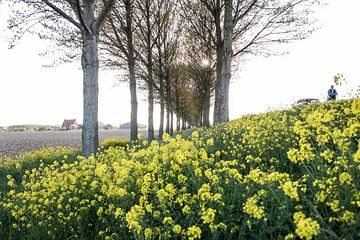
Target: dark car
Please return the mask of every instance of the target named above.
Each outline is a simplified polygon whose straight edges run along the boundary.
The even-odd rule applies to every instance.
[[[305,99],[300,99],[293,104],[294,107],[299,107],[310,104],[310,103],[315,102],[320,102],[319,99],[311,98],[303,98]]]

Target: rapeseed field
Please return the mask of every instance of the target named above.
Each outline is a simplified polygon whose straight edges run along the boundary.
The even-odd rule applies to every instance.
[[[287,239],[360,239],[360,98],[351,100],[318,103],[288,110],[245,116],[236,120],[207,129],[197,129],[187,139],[179,135],[173,138],[165,134],[162,142],[143,143],[134,149],[112,147],[86,159],[81,157],[70,161],[66,156],[61,160],[40,163],[38,167],[22,171],[21,177],[8,174],[6,187],[0,194],[0,239]],[[24,167],[18,163],[19,171]]]

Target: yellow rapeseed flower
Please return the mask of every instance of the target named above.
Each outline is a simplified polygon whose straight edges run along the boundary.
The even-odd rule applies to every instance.
[[[153,230],[150,228],[146,228],[144,231],[145,240],[146,239],[152,239],[154,234]]]
[[[175,224],[177,225],[174,225],[172,229],[175,234],[180,234],[182,229],[182,228],[179,224]]]
[[[299,197],[296,186],[295,187],[292,181],[289,181],[285,182],[286,183],[280,185],[280,188],[284,191],[285,195],[286,195],[291,198],[295,200],[299,201]]]
[[[193,140],[197,140],[199,137],[199,133],[197,131],[193,131],[195,132],[192,132],[191,137]]]
[[[356,214],[348,210],[346,210],[342,215],[340,219],[340,220],[345,221],[345,222],[350,224],[354,223],[356,218]]]
[[[182,212],[185,214],[189,214],[191,212],[191,208],[187,205],[186,205],[182,208]]]
[[[348,172],[344,172],[340,174],[339,179],[341,184],[344,185],[344,184],[347,185],[351,185],[353,181],[352,177]]]
[[[207,140],[206,144],[210,146],[214,145],[214,140],[215,139],[211,138]]]
[[[215,218],[216,212],[217,211],[211,208],[206,209],[202,214],[202,217],[201,218],[205,224],[209,224],[213,223],[213,222]]]
[[[302,239],[310,240],[311,239],[319,234],[320,230],[320,225],[315,221],[310,218],[301,218],[296,224],[296,229],[295,231],[298,236]]]
[[[258,202],[260,197],[265,194],[265,191],[263,190],[262,189],[259,193],[249,198],[244,205],[243,210],[244,212],[257,219],[261,219],[265,217],[264,205],[259,205]]]
[[[201,238],[201,234],[202,232],[200,228],[196,226],[192,226],[188,228],[187,232],[187,236],[188,236],[190,240],[196,239],[200,239]]]
[[[163,220],[163,224],[167,224],[172,225],[173,224],[173,220],[172,217],[165,217]]]
[[[285,240],[290,240],[295,239],[295,237],[293,233],[290,233],[286,235],[284,239]]]
[[[354,114],[356,115],[360,113],[360,98],[358,98],[354,100],[352,104],[351,109],[353,113]]]

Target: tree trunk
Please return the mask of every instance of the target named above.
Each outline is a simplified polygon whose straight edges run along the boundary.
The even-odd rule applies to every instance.
[[[203,127],[208,128],[210,127],[210,94],[211,96],[210,89],[210,84],[207,84],[205,87],[205,97],[204,101],[203,118]],[[212,77],[210,76],[209,76],[210,78]]]
[[[160,100],[160,123],[159,130],[158,134],[159,140],[163,140],[162,139],[164,132],[164,118],[165,112],[164,114],[165,108],[164,89],[164,85],[163,58],[163,53],[161,47],[161,42],[159,37],[158,39],[157,45],[158,51],[158,55],[159,73],[160,91],[159,90]]]
[[[154,88],[153,84],[152,65],[152,55],[150,51],[148,54],[148,70],[147,68],[148,74],[148,140],[150,143],[153,139],[154,141],[154,124],[153,120],[154,100],[154,93],[153,88]]]
[[[177,111],[176,116],[176,131],[179,131],[180,130],[181,116],[179,112],[180,111]]]
[[[214,123],[219,123],[229,121],[229,87],[231,75],[232,48],[232,33],[233,29],[232,10],[232,0],[225,0],[225,5],[224,28],[224,39],[223,50],[222,52],[223,56],[217,56],[222,60],[221,73],[219,81],[217,81],[216,94],[216,100],[215,105],[216,104],[214,111]]]
[[[169,70],[170,69],[166,68],[165,78],[166,84],[166,93],[167,111],[167,117],[166,128],[166,132],[171,135],[170,132],[170,117],[172,109],[171,102],[171,90],[170,83]]]
[[[164,91],[163,84],[163,77],[161,72],[160,73],[160,118],[159,135],[159,139],[162,139],[162,137],[164,133],[164,113],[165,107],[163,91]],[[160,66],[160,72],[161,70],[162,72],[161,68]]]
[[[181,129],[184,130],[186,130],[186,116],[184,112],[183,111],[182,118],[182,125]]]
[[[169,106],[167,101],[166,116],[166,125],[165,129],[166,133],[168,133],[169,135],[170,131],[170,111]]]
[[[82,154],[85,158],[97,152],[99,146],[98,133],[98,70],[99,66],[98,57],[98,37],[95,33],[85,32],[83,34],[82,62],[83,76],[83,115],[82,138]]]
[[[173,124],[174,118],[174,113],[172,108],[171,107],[171,111],[170,118],[171,118],[170,123],[170,135],[173,136],[174,134]]]
[[[221,89],[220,81],[221,83],[221,73],[223,62],[223,52],[222,35],[221,22],[220,24],[221,19],[220,10],[219,8],[214,17],[216,33],[216,71],[215,92],[215,98],[214,107],[213,122],[215,123],[219,123],[220,121],[221,110],[220,107],[220,100],[222,93],[220,87]]]
[[[166,125],[165,129],[166,133],[168,133],[169,135],[170,130],[169,132],[170,122],[170,111],[168,103],[167,102],[166,115]]]
[[[220,110],[220,114],[219,118],[220,122],[224,122],[229,121],[229,87],[231,76],[232,50],[232,40],[233,24],[232,11],[233,13],[232,4],[232,0],[225,0],[225,6],[224,29],[224,57],[221,74],[221,81],[220,91],[223,92],[222,96],[219,100],[220,104],[219,108]]]
[[[154,124],[153,120],[154,100],[154,94],[153,69],[153,65],[152,60],[153,62],[152,49],[152,40],[151,29],[152,29],[150,21],[150,1],[148,0],[146,2],[146,10],[145,8],[146,14],[146,38],[147,64],[146,63],[148,76],[147,82],[148,84],[148,141],[150,142],[155,139],[154,138]]]
[[[152,74],[150,74],[149,77],[148,96],[148,140],[150,143],[153,139],[154,141],[154,129],[153,116],[154,102],[152,77]],[[150,80],[151,78],[151,82]]]
[[[131,1],[127,1],[125,5],[126,11],[127,34],[128,56],[128,64],[130,87],[131,105],[130,128],[130,146],[132,147],[133,143],[137,140],[138,136],[137,112],[138,105],[137,98],[136,80],[135,75],[135,69],[134,48],[133,44],[132,23]]]

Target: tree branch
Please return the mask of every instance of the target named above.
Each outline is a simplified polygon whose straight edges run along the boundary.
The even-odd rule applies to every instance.
[[[117,0],[108,0],[107,3],[108,4],[104,4],[104,8],[98,17],[95,23],[95,29],[97,33],[99,32],[103,24],[106,19],[106,18],[112,9],[116,1]]]
[[[80,0],[76,0],[76,5],[78,17],[81,24],[88,33],[91,33],[91,31],[87,25],[86,24],[84,20],[83,13],[81,9]]]
[[[81,30],[82,30],[81,24],[80,24],[74,20],[74,19],[59,8],[53,4],[51,3],[47,0],[42,0],[44,3],[52,9],[58,14],[70,22],[74,25]]]

